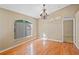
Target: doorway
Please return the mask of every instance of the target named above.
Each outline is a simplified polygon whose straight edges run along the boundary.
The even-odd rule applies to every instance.
[[[63,28],[64,32],[63,31],[64,35],[64,42],[71,43],[73,43],[73,20],[64,20],[63,24]]]

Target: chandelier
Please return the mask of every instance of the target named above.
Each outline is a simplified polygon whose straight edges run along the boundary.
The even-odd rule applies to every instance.
[[[43,7],[41,15],[40,13],[41,19],[45,20],[46,18],[47,20],[47,16],[48,16],[46,12],[45,4],[43,4]]]

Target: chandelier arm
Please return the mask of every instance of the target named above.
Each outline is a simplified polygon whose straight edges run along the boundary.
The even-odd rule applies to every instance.
[[[40,15],[42,19],[47,19],[48,14],[46,12],[45,4],[43,4],[43,6],[42,13]]]

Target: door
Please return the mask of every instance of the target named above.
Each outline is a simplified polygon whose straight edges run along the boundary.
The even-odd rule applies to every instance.
[[[64,35],[64,42],[73,43],[73,20],[64,20],[63,25],[64,23],[64,28],[63,26],[64,29],[64,33],[63,31]]]

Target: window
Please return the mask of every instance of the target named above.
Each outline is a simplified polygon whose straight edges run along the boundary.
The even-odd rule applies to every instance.
[[[22,38],[28,36],[32,35],[31,34],[32,27],[32,23],[29,22],[24,20],[16,20],[14,26],[14,38],[17,39]]]

